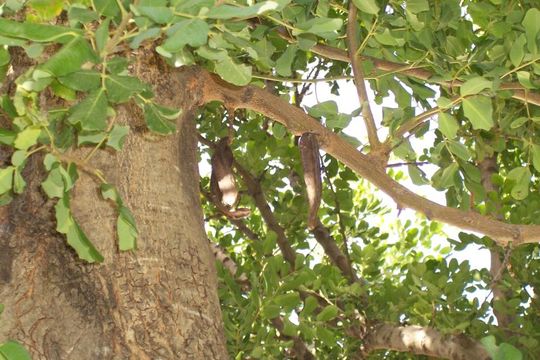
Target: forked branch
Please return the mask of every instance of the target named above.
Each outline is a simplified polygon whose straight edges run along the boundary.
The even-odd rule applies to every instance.
[[[462,229],[474,231],[490,236],[501,246],[506,246],[509,242],[515,245],[540,242],[540,225],[522,225],[510,224],[473,212],[468,212],[438,204],[422,197],[397,182],[387,175],[384,168],[380,167],[377,160],[360,152],[352,145],[338,135],[327,129],[316,120],[307,114],[303,110],[264,90],[254,86],[236,87],[225,82],[217,77],[198,67],[189,67],[184,70],[185,82],[191,91],[197,94],[200,105],[212,101],[221,101],[233,105],[237,108],[246,108],[260,113],[279,122],[289,129],[292,134],[299,135],[309,132],[317,135],[321,149],[325,151],[347,166],[391,197],[400,208],[410,208],[426,215],[429,219],[436,220],[453,225]]]

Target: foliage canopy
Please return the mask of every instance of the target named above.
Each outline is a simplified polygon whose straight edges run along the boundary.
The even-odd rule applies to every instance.
[[[26,190],[23,170],[30,155],[43,154],[47,177],[41,186],[48,197],[56,199],[57,229],[85,262],[99,262],[104,259],[70,211],[70,193],[80,176],[95,176],[103,198],[117,206],[118,247],[123,251],[135,249],[138,235],[135,219],[107,175],[92,166],[92,154],[105,148],[120,151],[131,127],[115,122],[115,108],[131,101],[141,107],[148,130],[161,135],[173,134],[181,110],[164,107],[148,85],[133,75],[129,64],[144,50],[153,50],[171,67],[198,65],[232,85],[264,88],[297,108],[317,81],[327,81],[335,95],[346,96],[340,88],[344,81],[355,81],[362,107],[350,114],[340,113],[335,102],[325,101],[303,110],[341,140],[319,133],[323,150],[323,188],[318,228],[307,231],[307,204],[296,136],[312,129],[288,129],[287,120],[259,112],[249,103],[231,108],[225,103],[209,102],[197,116],[203,152],[211,155],[216,141],[234,132],[232,147],[236,163],[235,172],[242,195],[239,205],[252,211],[246,219],[226,218],[226,209],[210,195],[210,178],[200,179],[210,239],[230,255],[235,267],[220,266],[220,290],[229,349],[236,358],[277,358],[290,351],[334,359],[352,357],[364,351],[374,358],[409,358],[390,349],[442,357],[445,352],[398,345],[391,338],[381,345],[376,329],[390,323],[394,330],[411,330],[407,324],[437,329],[439,334],[463,334],[482,341],[488,354],[502,360],[540,357],[539,301],[540,249],[534,224],[540,224],[540,196],[537,191],[540,168],[540,13],[537,0],[352,0],[351,4],[328,0],[271,1],[157,0],[29,1],[9,0],[0,6],[0,78],[8,80],[13,59],[25,55],[31,62],[12,83],[4,84],[1,105],[4,125],[0,129],[0,145],[12,151],[11,165],[0,169],[0,205]],[[443,234],[439,224],[422,217],[415,221],[393,219],[376,186],[391,196],[400,207],[412,207],[432,218],[491,236],[463,232],[443,246],[433,240]],[[472,244],[488,248],[500,259],[498,268],[476,270],[448,255]],[[368,176],[336,159],[337,140],[354,145],[375,175],[387,168],[388,181]],[[435,207],[399,190],[398,183],[406,178],[446,193],[447,208]],[[375,94],[374,102],[382,106],[382,120],[374,120],[363,84],[365,79]],[[347,125],[364,121],[368,135],[343,133]],[[496,237],[482,226],[483,220],[515,235]],[[91,149],[83,160],[70,157],[68,151],[76,146]],[[503,295],[494,300],[477,296],[479,289]],[[56,99],[56,106],[42,106],[43,96]],[[427,163],[437,169],[430,175],[423,170]],[[448,336],[444,346],[456,345],[455,337]],[[388,166],[388,160],[405,164],[398,168]]]

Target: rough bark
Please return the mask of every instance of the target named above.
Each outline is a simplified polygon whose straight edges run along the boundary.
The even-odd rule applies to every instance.
[[[416,326],[397,326],[386,323],[382,323],[375,326],[368,331],[368,335],[364,339],[364,352],[369,353],[379,349],[392,350],[403,352],[410,352],[420,356],[421,354],[438,358],[461,360],[475,359],[478,360],[487,360],[491,358],[482,345],[464,335],[444,335],[432,328]]]
[[[95,179],[83,173],[72,200],[74,215],[105,258],[104,264],[90,265],[78,259],[54,229],[52,206],[54,202],[45,199],[39,188],[42,177],[40,159],[33,159],[25,170],[29,188],[7,208],[0,208],[0,302],[6,306],[0,330],[0,338],[17,340],[28,348],[35,359],[223,359],[227,357],[218,298],[214,261],[205,235],[199,197],[195,126],[192,111],[197,101],[182,80],[182,73],[175,75],[152,54],[137,54],[140,61],[132,70],[153,85],[160,103],[185,109],[178,123],[178,132],[172,136],[162,137],[150,134],[143,125],[140,112],[134,106],[120,109],[116,122],[130,124],[131,130],[121,153],[98,151],[88,165],[102,170],[109,182],[115,184],[137,220],[140,235],[137,252],[118,253],[114,235],[115,213],[111,205],[100,199]]]

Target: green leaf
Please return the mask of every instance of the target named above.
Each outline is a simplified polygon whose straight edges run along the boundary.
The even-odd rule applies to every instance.
[[[161,33],[161,29],[159,28],[151,28],[144,31],[140,32],[135,36],[133,38],[131,41],[130,46],[133,50],[139,47],[142,42],[148,39],[152,39],[157,37]]]
[[[0,107],[6,112],[6,114],[12,119],[13,119],[19,115],[15,107],[13,101],[9,98],[8,94],[1,97]]]
[[[519,117],[510,124],[510,128],[513,129],[519,128],[520,127],[529,121],[530,120],[526,117]]]
[[[52,199],[53,198],[59,198],[63,197],[64,193],[66,190],[64,181],[58,166],[50,171],[45,181],[43,181],[41,185],[48,198]]]
[[[411,13],[416,14],[417,14],[424,11],[429,11],[429,5],[427,0],[407,0],[406,3],[406,7]],[[356,0],[359,1],[363,1],[361,0]]]
[[[512,345],[508,343],[507,343],[502,342],[499,346],[495,356],[494,355],[494,360],[520,360],[524,359],[522,354],[517,348]]]
[[[109,34],[110,18],[107,18],[101,23],[95,32],[95,35],[96,47],[99,54],[102,55],[103,50],[105,47],[109,38]]]
[[[51,89],[53,90],[54,94],[64,99],[69,101],[73,101],[77,99],[77,96],[75,91],[74,90],[63,85],[59,82],[59,81],[55,80],[51,83]]]
[[[99,131],[101,132],[82,132],[77,135],[77,143],[80,147],[80,145],[97,144],[102,142],[107,136],[108,135],[104,132]]]
[[[21,194],[24,190],[26,187],[26,183],[19,170],[19,169],[16,168],[14,172],[13,185],[13,192],[16,194]]]
[[[115,17],[120,14],[120,9],[116,0],[93,0],[93,4],[95,5],[95,10],[102,15],[110,17]]]
[[[221,19],[244,18],[249,18],[266,13],[267,12],[280,10],[291,1],[263,1],[252,6],[242,7],[231,5],[226,4],[214,7],[212,7],[206,16],[211,19]]]
[[[208,37],[209,27],[207,23],[199,19],[185,19],[187,20],[182,20],[177,23],[167,31],[168,38],[165,41],[161,47],[166,51],[170,53],[174,53],[180,51],[186,44],[194,47],[198,47],[206,44]]]
[[[228,58],[225,60],[221,61],[216,64],[215,70],[218,75],[224,80],[232,84],[239,86],[247,85],[251,81],[252,73],[252,67],[244,64],[239,64],[235,62],[232,59]]]
[[[413,184],[418,185],[424,185],[429,184],[429,182],[425,174],[422,170],[420,170],[418,166],[412,165],[408,165],[408,169],[409,175]]]
[[[486,130],[490,130],[494,125],[492,115],[492,106],[490,98],[481,95],[477,95],[463,100],[463,108],[465,116],[470,120],[475,130],[480,129]]]
[[[448,143],[449,150],[455,155],[459,157],[461,159],[465,161],[467,161],[470,159],[470,155],[468,149],[461,143],[457,141],[450,140]]]
[[[297,28],[293,29],[293,35],[298,35],[304,33],[310,33],[323,36],[329,33],[337,31],[341,29],[343,25],[343,20],[339,18],[314,18],[309,20],[302,23],[297,24]]]
[[[79,91],[84,91],[84,92],[96,89],[101,86],[101,75],[99,72],[92,70],[83,70],[81,71],[73,72],[64,76],[58,78],[58,81],[62,84],[72,89]]]
[[[173,133],[176,129],[176,125],[175,121],[182,111],[177,111],[160,106],[153,103],[148,103],[144,105],[144,114],[146,123],[149,129],[157,133],[162,134],[169,134]]]
[[[526,35],[522,34],[513,42],[510,52],[509,56],[513,66],[516,67],[520,65],[523,59],[525,54],[524,49],[524,47],[527,41],[525,36]]]
[[[107,200],[111,200],[117,205],[122,202],[121,201],[121,200],[116,189],[114,185],[103,183],[100,187],[101,193],[103,198]]]
[[[27,350],[21,345],[14,341],[8,341],[0,345],[0,355],[7,360],[31,360],[31,357]]]
[[[53,155],[49,153],[47,154],[46,154],[43,161],[45,169],[48,171],[50,171],[53,167],[55,164],[59,164],[59,160]]]
[[[83,37],[77,37],[66,44],[47,61],[38,68],[47,71],[58,77],[77,71],[81,70],[82,65],[88,62],[97,62],[97,57],[89,43]]]
[[[38,43],[32,43],[32,44],[24,48],[28,56],[33,59],[37,59],[42,55],[44,48],[44,46],[42,44]]]
[[[46,25],[8,20],[4,18],[0,18],[0,35],[12,38],[19,38],[39,42],[50,42],[65,43],[73,40],[74,37],[81,37],[83,34],[82,30],[67,27],[50,25]]]
[[[313,296],[309,295],[304,301],[304,306],[301,313],[299,314],[304,317],[308,316],[318,307],[318,303],[317,299]]]
[[[402,38],[397,37],[397,34],[392,32],[391,33],[389,29],[383,29],[385,30],[381,33],[376,33],[375,32],[374,37],[381,45],[394,46],[403,46],[405,42]]]
[[[327,118],[326,122],[326,126],[333,129],[343,129],[347,127],[350,123],[352,119],[351,115],[345,114],[340,114],[342,113],[335,115]]]
[[[437,100],[437,105],[442,109],[446,109],[452,106],[452,102],[450,99],[440,96]]]
[[[24,163],[26,159],[27,155],[27,151],[25,150],[19,150],[14,152],[11,158],[11,164],[17,167],[21,167]]]
[[[336,342],[336,339],[334,333],[324,327],[320,326],[318,326],[316,331],[318,339],[322,341],[325,345],[331,347],[335,346]]]
[[[335,116],[338,112],[338,108],[336,102],[332,100],[328,100],[317,104],[310,108],[308,108],[308,112],[311,116],[316,117],[331,117]]]
[[[135,250],[137,246],[137,242],[138,232],[135,221],[132,214],[128,208],[124,206],[119,206],[119,214],[117,222],[117,230],[119,241],[119,249],[122,251]]]
[[[300,297],[298,293],[296,292],[290,292],[288,293],[279,295],[274,298],[274,302],[277,304],[286,311],[290,311],[300,304]]]
[[[285,136],[287,132],[287,129],[281,124],[277,122],[274,122],[272,126],[272,134],[278,139],[283,139]]]
[[[9,166],[0,170],[0,195],[5,193],[12,189],[13,179],[13,175],[15,168],[14,166]]]
[[[16,132],[10,130],[2,129],[0,127],[0,143],[5,145],[9,145],[9,146],[13,145],[17,135]]]
[[[63,0],[30,0],[28,3],[29,7],[33,10],[30,14],[27,14],[27,19],[35,19],[39,21],[45,21],[50,20],[59,15],[62,10]]]
[[[491,358],[495,358],[497,352],[498,346],[496,345],[496,341],[495,336],[491,335],[481,339],[480,341],[488,353],[491,357]]]
[[[68,244],[74,249],[79,257],[80,258],[90,263],[97,262],[102,262],[104,259],[102,255],[98,251],[87,237],[83,231],[80,227],[77,222],[73,221],[73,226],[70,227],[66,235]]]
[[[370,14],[377,15],[379,11],[379,8],[377,4],[376,0],[353,0],[354,5],[362,12]],[[409,8],[409,4],[407,2],[407,8]]]
[[[148,18],[154,22],[160,24],[166,24],[170,22],[173,18],[173,13],[171,9],[165,6],[138,6],[136,8],[139,13],[144,16]]]
[[[264,319],[272,319],[278,317],[280,314],[280,310],[281,310],[279,306],[274,304],[268,304],[263,307],[262,311],[262,315]]]
[[[276,70],[279,75],[284,76],[291,76],[292,72],[291,67],[297,52],[298,46],[292,45],[288,46],[284,53],[280,56],[276,62]]]
[[[453,116],[446,113],[439,113],[438,118],[438,127],[439,131],[449,139],[454,139],[456,136],[459,129],[459,125],[457,121]]]
[[[516,73],[519,83],[528,89],[535,89],[536,87],[531,81],[531,73],[527,71],[517,71]]]
[[[111,103],[122,103],[127,101],[135,94],[140,92],[144,90],[145,86],[138,78],[129,76],[108,75],[105,80],[105,84],[107,92],[107,97]]]
[[[333,319],[338,315],[339,311],[339,310],[336,306],[332,305],[328,305],[316,316],[317,321],[325,322]]]
[[[63,196],[57,203],[55,206],[55,212],[57,223],[57,231],[66,234],[68,244],[74,249],[79,257],[80,258],[91,263],[96,262],[101,262],[104,260],[101,254],[96,249],[73,218],[70,210],[69,197],[69,193],[65,192]]]
[[[459,167],[459,165],[458,164],[454,162],[447,167],[442,171],[442,174],[438,185],[442,187],[443,188],[448,188],[452,186],[454,186],[454,177]]]
[[[8,50],[3,47],[0,47],[0,66],[8,65],[11,59]]]
[[[79,7],[78,4],[74,4],[69,8],[68,15],[71,24],[78,22],[85,24],[99,19],[99,15],[95,12],[91,10],[84,7]]]
[[[68,121],[72,124],[79,124],[83,130],[91,131],[96,130],[101,131],[106,129],[107,125],[107,108],[108,102],[103,88],[93,91],[83,100],[76,105],[71,110],[71,114],[68,118]]]
[[[533,144],[531,148],[532,150],[532,159],[534,168],[539,172],[540,172],[540,146],[535,144]]]
[[[519,200],[523,200],[528,196],[529,186],[531,178],[531,173],[528,167],[519,167],[511,170],[507,175],[507,179],[513,181],[514,183],[511,190],[511,194],[514,199]]]
[[[485,89],[492,89],[493,82],[486,79],[482,77],[475,77],[466,81],[462,84],[460,88],[460,92],[461,96],[465,96],[478,94],[480,92]]]
[[[540,21],[537,19],[540,19],[540,10],[536,7],[532,7],[526,13],[522,23],[525,29],[525,33],[527,40],[527,47],[531,53],[536,54],[537,52],[537,39],[536,41],[537,36],[540,31]]]
[[[107,146],[109,146],[116,150],[121,150],[122,147],[124,143],[126,135],[129,133],[129,126],[119,125],[114,125],[114,126],[109,134],[107,142]]]
[[[41,128],[36,126],[30,126],[25,129],[19,133],[18,133],[14,143],[15,148],[25,150],[32,146],[36,144],[40,134],[41,134]]]

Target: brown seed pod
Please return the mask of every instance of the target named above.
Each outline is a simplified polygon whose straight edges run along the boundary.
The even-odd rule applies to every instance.
[[[211,160],[212,173],[211,174],[211,193],[221,203],[231,209],[238,201],[238,192],[232,168],[233,162],[233,154],[229,144],[230,142],[229,137],[223,137],[216,145]]]
[[[309,206],[308,217],[308,228],[312,230],[317,227],[318,222],[318,217],[317,213],[320,205],[322,189],[321,174],[321,168],[319,151],[319,147],[316,135],[312,133],[304,133],[300,138],[298,143],[300,151],[304,173],[304,181],[306,185]]]

